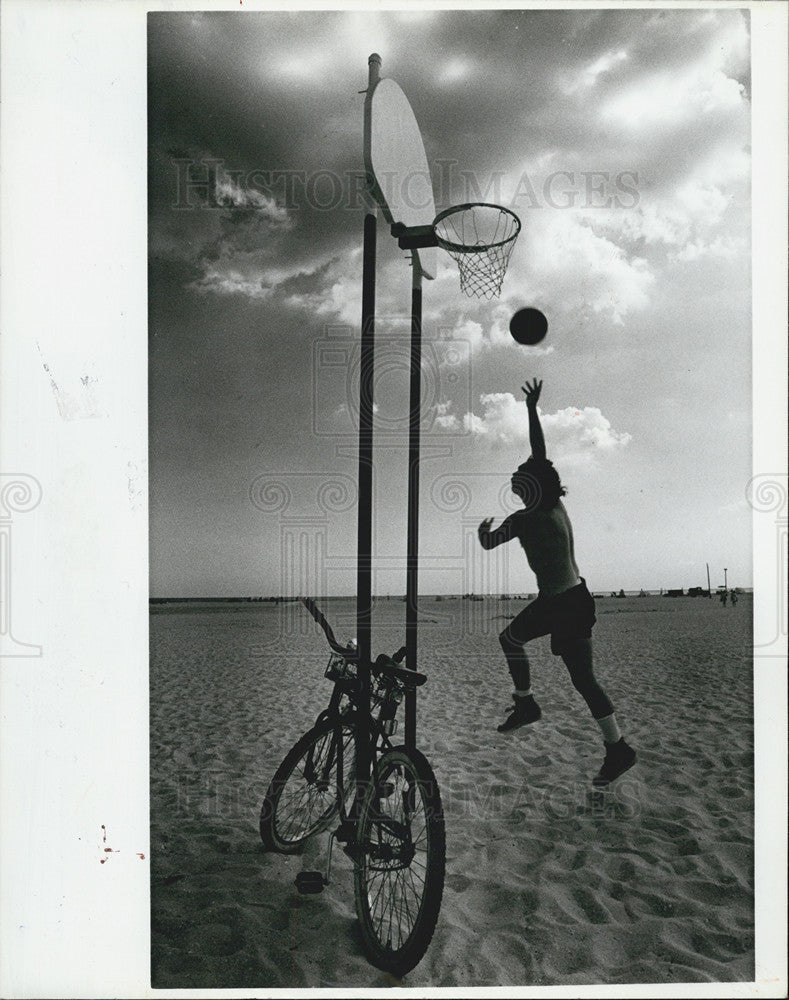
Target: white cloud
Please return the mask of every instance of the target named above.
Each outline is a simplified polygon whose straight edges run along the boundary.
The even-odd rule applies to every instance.
[[[434,405],[434,425],[445,430],[458,430],[461,424],[458,418],[450,412],[452,406],[452,402],[440,402]]]
[[[256,251],[245,253],[225,253],[217,260],[203,262],[204,275],[189,286],[201,292],[219,294],[240,294],[255,299],[270,299],[276,295],[280,305],[306,311],[318,317],[335,319],[339,322],[358,325],[361,312],[360,265],[361,250],[357,248],[341,256],[293,265],[288,268],[269,266],[268,251]],[[308,287],[304,290],[283,292],[283,285],[298,279],[304,279]]]
[[[554,414],[540,415],[546,439],[551,441],[551,449],[562,459],[584,460],[604,452],[612,452],[627,445],[632,439],[629,433],[615,431],[608,420],[597,407],[585,407],[581,409],[567,407]]]
[[[538,357],[554,353],[554,344],[532,345],[518,345],[509,333],[509,321],[513,313],[523,305],[521,298],[507,297],[493,302],[487,301],[478,302],[461,300],[456,289],[441,288],[438,309],[434,304],[425,319],[431,324],[438,324],[439,338],[435,343],[440,355],[441,367],[452,367],[467,363],[469,357],[494,348],[510,347],[524,356]],[[432,294],[431,288],[431,300],[437,299]]]
[[[694,66],[684,73],[665,72],[637,80],[633,85],[611,97],[600,110],[603,120],[643,134],[669,123],[673,125],[738,108],[744,97],[744,87],[718,70],[706,73],[704,67]]]
[[[750,59],[747,14],[687,11],[676,17],[640,18],[640,31],[611,38],[607,50],[594,52],[587,62],[557,69],[557,105],[544,112],[541,123],[546,138],[541,160],[513,146],[512,166],[501,185],[504,203],[523,209],[524,232],[520,244],[529,245],[528,264],[520,273],[540,278],[540,291],[547,290],[557,253],[566,253],[571,281],[563,281],[564,259],[556,269],[558,299],[570,308],[603,313],[609,306],[616,323],[647,303],[654,279],[662,278],[662,265],[705,255],[716,256],[745,244],[726,240],[745,224],[736,209],[748,204],[750,104],[744,83]],[[604,191],[590,193],[586,173],[599,170],[610,175]],[[634,202],[632,181],[619,191],[615,179],[618,172],[638,175]],[[548,144],[557,116],[564,136]],[[610,195],[614,200],[610,207],[598,207]]]
[[[553,414],[539,413],[546,440],[549,457],[557,461],[588,462],[598,455],[612,452],[627,445],[631,439],[629,433],[615,431],[608,420],[597,407],[586,407],[582,409],[567,407]],[[528,413],[523,401],[516,399],[510,392],[482,394],[479,400],[483,408],[482,417],[470,412],[463,416],[463,426],[475,438],[487,441],[495,446],[504,444],[523,449],[529,446]]]
[[[453,58],[437,67],[437,79],[440,84],[446,84],[455,83],[466,78],[469,75],[471,67],[469,61],[461,58]]]
[[[600,112],[605,127],[613,132],[623,149],[631,148],[631,167],[640,171],[639,203],[631,210],[600,213],[599,225],[614,239],[643,240],[647,246],[666,248],[669,260],[694,259],[705,254],[720,255],[726,238],[719,232],[728,225],[727,210],[736,199],[746,200],[750,165],[749,144],[750,106],[745,88],[732,74],[741,73],[748,64],[749,41],[745,17],[718,18],[714,16],[687,23],[689,27],[705,26],[695,56],[678,65],[672,63],[657,71],[649,69],[634,75],[625,86],[610,88]],[[737,241],[728,244],[732,250]]]
[[[472,354],[473,354],[490,341],[485,335],[482,324],[470,318],[460,315],[457,320],[449,335],[452,340],[458,340],[467,343]]]
[[[522,444],[528,441],[528,413],[523,401],[519,401],[509,392],[483,394],[479,397],[483,410],[482,417],[470,412],[463,416],[463,425],[474,437],[486,439],[494,443],[503,443]]]
[[[656,71],[650,67],[640,74],[634,74],[626,85],[613,89],[601,108],[602,119],[613,125],[620,125],[642,134],[669,124],[676,126],[688,120],[703,128],[706,119],[713,119],[739,109],[745,98],[745,88],[731,75],[747,63],[749,44],[747,24],[744,17],[716,19],[714,15],[709,20],[709,29],[699,43],[693,58],[680,65],[672,62]],[[690,29],[699,25],[688,19],[685,24]]]
[[[325,53],[312,51],[294,55],[290,55],[274,63],[272,68],[284,76],[296,79],[311,80],[318,77],[325,67]]]
[[[285,269],[271,269],[259,253],[251,253],[224,253],[216,260],[202,261],[203,275],[188,286],[196,291],[221,295],[239,294],[254,299],[268,299],[279,283],[291,275]]]
[[[568,94],[586,90],[594,86],[597,82],[599,77],[603,76],[620,63],[629,59],[626,51],[620,49],[603,54],[581,70],[575,77],[565,84],[565,89]]]
[[[617,210],[595,215],[589,211],[585,216],[589,220],[594,219],[612,239],[621,238],[630,241],[641,240],[647,246],[663,246],[671,259],[683,259],[686,247],[690,256],[695,257],[707,252],[720,256],[722,243],[728,243],[731,250],[746,247],[743,238],[713,235],[726,225],[725,217],[734,196],[731,182],[747,173],[747,157],[732,157],[727,161],[732,174],[725,178],[718,172],[721,183],[713,182],[703,176],[708,172],[704,165],[670,191],[645,191],[638,206],[631,210]]]
[[[309,275],[315,275],[320,272],[316,287],[303,292],[293,292],[280,300],[285,304],[295,309],[300,309],[322,318],[332,318],[349,325],[358,326],[361,310],[361,289],[360,272],[361,249],[357,248],[347,254],[331,259],[327,262],[316,262],[311,270],[300,272]]]
[[[669,253],[669,259],[678,263],[691,262],[706,257],[710,257],[725,260],[731,260],[745,253],[747,249],[747,243],[745,239],[736,237],[719,236],[709,242],[705,242],[699,239],[688,243],[674,254]]]
[[[244,187],[237,183],[230,175],[218,173],[215,190],[217,199],[223,207],[232,208],[255,208],[257,220],[263,220],[273,227],[287,229],[292,228],[293,222],[286,208],[280,205],[272,198],[253,188]]]
[[[521,271],[542,301],[553,303],[555,308],[574,309],[597,314],[608,313],[615,324],[621,325],[629,312],[645,308],[649,303],[649,294],[656,276],[645,258],[628,252],[607,236],[595,231],[579,212],[567,210],[536,213],[530,224],[524,246],[515,266],[515,281]]]

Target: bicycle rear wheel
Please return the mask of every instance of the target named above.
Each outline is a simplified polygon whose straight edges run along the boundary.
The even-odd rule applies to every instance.
[[[377,764],[378,781],[368,785],[362,805],[357,832],[354,876],[356,908],[367,953],[373,965],[400,976],[413,969],[422,958],[433,936],[441,904],[445,869],[445,825],[438,786],[430,765],[419,751],[398,747],[384,754]]]
[[[337,765],[342,758],[343,787],[342,794],[347,798],[352,793],[355,782],[355,754],[354,731],[349,723],[337,724],[330,720],[316,726],[305,734],[288,753],[272,779],[263,803],[260,816],[260,834],[265,847],[283,853],[294,853],[311,837],[325,830],[339,813]]]

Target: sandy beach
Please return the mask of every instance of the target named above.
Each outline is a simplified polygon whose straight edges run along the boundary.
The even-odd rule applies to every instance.
[[[600,797],[589,793],[604,751],[599,732],[547,638],[530,644],[534,692],[544,711],[541,722],[506,736],[496,733],[512,691],[496,635],[525,602],[490,598],[480,601],[421,599],[420,668],[430,676],[419,697],[418,738],[439,779],[446,820],[447,868],[443,903],[436,932],[424,959],[401,983],[409,987],[440,987],[752,981],[754,974],[753,852],[752,597],[745,594],[735,608],[704,598],[598,598],[594,670],[615,704],[623,731],[638,753],[638,764]],[[154,605],[151,616],[151,737],[152,985],[157,988],[374,987],[399,983],[367,964],[354,911],[351,861],[335,849],[330,886],[319,896],[299,896],[293,887],[298,870],[322,866],[327,836],[296,858],[264,853],[257,830],[261,801],[276,766],[329,700],[330,684],[322,677],[328,650],[317,627],[297,603]],[[372,650],[392,653],[403,641],[404,603],[395,599],[376,602]],[[341,640],[354,636],[354,601],[334,599],[321,604]]]

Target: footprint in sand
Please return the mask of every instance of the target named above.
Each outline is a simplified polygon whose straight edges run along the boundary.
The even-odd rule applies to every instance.
[[[591,949],[588,945],[570,945],[557,955],[554,961],[554,966],[557,972],[562,976],[570,975],[588,970],[593,967],[594,959]]]
[[[584,888],[577,888],[572,891],[573,898],[580,908],[589,922],[593,924],[600,924],[608,922],[612,919],[610,913],[599,901],[591,890]]]
[[[461,874],[448,874],[445,879],[445,886],[455,892],[465,892],[472,884],[472,880],[466,876]]]
[[[586,866],[588,855],[588,851],[582,847],[576,853],[570,865],[570,870],[577,870]]]
[[[621,880],[628,881],[633,879],[636,875],[636,869],[632,860],[628,858],[623,858],[620,863],[618,875]]]
[[[202,955],[225,956],[231,955],[243,947],[244,939],[240,932],[234,932],[230,926],[222,923],[213,923],[197,926],[190,932],[188,940],[188,950],[194,953]]]
[[[697,855],[703,852],[697,839],[691,836],[687,836],[679,840],[676,845],[678,852],[681,856]]]
[[[729,784],[725,784],[718,788],[718,794],[724,798],[731,800],[732,799],[738,799],[745,796],[745,790],[733,783]]]
[[[658,894],[647,891],[642,891],[638,893],[638,900],[645,904],[650,914],[661,917],[671,917],[677,915],[677,907],[674,901]]]
[[[750,893],[738,884],[722,886],[716,881],[705,881],[697,879],[688,879],[684,884],[683,889],[689,898],[707,905],[731,907],[738,904],[745,906],[749,905],[751,901]]]
[[[746,934],[738,937],[728,934],[705,931],[704,933],[691,933],[691,945],[696,952],[703,956],[722,962],[726,962],[742,954],[749,952],[753,946],[753,936]]]

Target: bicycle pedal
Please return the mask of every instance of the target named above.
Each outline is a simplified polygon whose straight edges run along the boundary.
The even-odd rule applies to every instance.
[[[295,881],[296,890],[301,894],[318,894],[322,892],[326,884],[323,874],[319,871],[303,870],[297,874]]]

